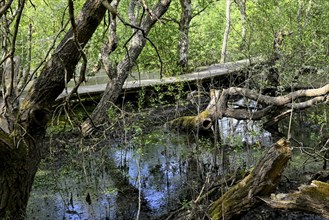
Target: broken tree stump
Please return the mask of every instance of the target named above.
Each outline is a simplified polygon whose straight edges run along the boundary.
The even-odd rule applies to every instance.
[[[174,119],[170,121],[165,124],[165,127],[173,129],[190,131],[199,129],[202,130],[207,130],[211,128],[212,124],[212,120],[209,116],[209,112],[207,109],[196,116],[185,116]]]
[[[189,131],[194,130],[208,130],[212,127],[213,121],[216,117],[215,116],[217,110],[216,106],[218,102],[220,95],[220,91],[218,90],[211,89],[210,92],[210,97],[211,99],[206,109],[195,116],[185,116],[174,119],[170,121],[165,124],[165,127],[173,129]]]
[[[232,219],[241,216],[246,211],[256,204],[257,200],[254,197],[264,196],[274,191],[280,179],[282,173],[287,163],[291,157],[291,153],[290,142],[283,138],[274,144],[260,160],[251,173],[240,182],[227,191],[224,195],[214,202],[210,208],[210,215],[213,220],[222,219]]]

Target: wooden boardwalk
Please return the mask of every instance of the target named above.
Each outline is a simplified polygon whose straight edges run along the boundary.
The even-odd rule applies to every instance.
[[[232,73],[236,73],[244,67],[250,64],[250,60],[241,60],[241,61],[225,63],[226,64],[217,64],[205,67],[195,72],[186,74],[180,75],[176,77],[166,77],[161,79],[159,78],[135,80],[137,79],[127,79],[123,87],[125,93],[133,92],[143,87],[153,87],[159,85],[167,85],[180,82],[195,82],[207,80],[212,79],[217,79],[228,75]],[[89,97],[98,95],[102,94],[106,87],[107,80],[105,75],[104,77],[99,77],[102,78],[101,82],[97,82],[93,85],[83,85],[79,87],[78,92],[80,97]],[[72,88],[69,88],[61,94],[58,98],[59,100],[65,98],[70,92]]]

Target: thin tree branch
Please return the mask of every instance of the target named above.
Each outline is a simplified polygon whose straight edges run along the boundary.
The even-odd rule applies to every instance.
[[[18,33],[18,32],[20,25],[20,21],[25,3],[25,0],[21,0],[20,2],[19,0],[18,11],[18,15],[16,19],[15,27],[14,28],[14,32],[12,40],[10,55],[11,63],[11,76],[10,89],[9,94],[11,94],[13,89],[14,89],[14,84],[13,86],[14,80],[14,73],[15,71],[14,66],[15,68],[14,61],[14,56],[16,48],[16,41]]]
[[[316,97],[312,99],[303,102],[295,103],[290,103],[286,104],[286,107],[301,110],[307,108],[308,108],[315,105],[316,104],[329,101],[329,97],[327,94],[326,96],[322,96]]]
[[[107,0],[103,0],[102,2],[103,6],[107,8],[110,12],[111,13],[117,17],[118,17],[119,20],[126,26],[128,26],[135,29],[142,31],[144,34],[144,30],[141,28],[133,24],[126,22],[113,7]]]
[[[258,100],[261,103],[269,105],[281,106],[289,103],[293,100],[295,100],[302,97],[314,97],[326,95],[329,93],[329,83],[324,86],[316,89],[310,89],[298,90],[294,92],[292,92],[286,95],[274,97],[266,95],[259,94],[257,91],[244,88],[235,87],[231,87],[227,89],[223,90],[224,93],[224,91],[226,92],[221,95],[225,94],[230,95],[240,95],[254,100]]]
[[[147,36],[146,31],[142,28],[135,25],[127,22],[122,19],[119,15],[117,11],[108,1],[104,0],[102,2],[102,3],[113,15],[117,16],[122,23],[126,26],[136,29],[142,32],[143,36],[152,46],[155,50],[159,59],[160,65],[160,78],[164,77],[163,76],[163,63],[160,55],[156,46]],[[123,47],[127,49],[126,50],[129,57],[127,45],[137,32],[135,31],[129,39],[125,42]],[[137,21],[136,20],[135,15],[134,17],[133,13],[129,12],[130,21],[133,22]],[[157,17],[154,13],[152,17],[153,17],[157,19]],[[131,8],[134,9],[134,5],[132,5]]]
[[[87,66],[87,57],[80,45],[78,38],[77,27],[74,16],[74,5],[73,0],[69,0],[69,17],[73,32],[73,37],[75,44],[78,49],[83,60],[83,62],[80,70],[79,79],[78,83],[75,86],[67,97],[67,101],[70,100],[71,95],[75,93],[77,93],[77,91],[79,87],[85,80],[85,74]]]
[[[168,17],[164,17],[160,19],[162,19],[162,20],[176,23],[178,26],[180,23],[177,19]]]
[[[212,1],[207,2],[208,4],[196,12],[192,14],[191,19],[191,20],[195,17],[199,15],[203,12],[212,4],[217,1],[219,0],[214,0]]]
[[[11,5],[13,1],[14,0],[8,0],[6,4],[0,9],[0,17],[6,12]]]
[[[17,96],[16,98],[20,97],[25,89],[28,83],[29,82],[30,82],[36,73],[44,64],[47,60],[47,59],[54,48],[57,40],[60,36],[65,30],[68,24],[69,24],[69,20],[67,20],[67,21],[59,32],[58,32],[53,41],[52,44],[46,54],[44,58],[34,70],[30,75],[28,79],[24,85],[22,87],[20,92]]]

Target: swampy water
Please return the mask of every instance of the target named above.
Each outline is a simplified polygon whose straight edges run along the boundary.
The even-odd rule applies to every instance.
[[[142,132],[136,126],[136,132],[129,140],[124,138],[118,141],[112,140],[106,137],[87,142],[82,138],[73,138],[69,139],[56,136],[49,142],[50,148],[50,156],[43,161],[35,179],[28,207],[28,219],[138,219],[157,219],[187,202],[198,197],[202,187],[213,180],[224,176],[241,168],[247,170],[253,166],[262,153],[273,141],[270,133],[261,129],[257,122],[239,121],[225,118],[219,121],[221,144],[216,144],[212,138],[204,138],[166,130],[162,127],[154,127],[151,132]],[[220,156],[222,151],[220,146],[230,146],[225,151],[225,159]]]
[[[156,219],[170,211],[182,205],[183,201],[188,201],[198,195],[200,189],[211,173],[214,177],[224,175],[224,169],[220,168],[221,161],[219,154],[220,149],[214,146],[212,138],[195,138],[194,136],[166,130],[162,127],[155,127],[151,132],[143,133],[137,126],[135,133],[128,141],[115,141],[104,139],[93,145],[87,145],[83,143],[75,143],[76,139],[66,140],[57,140],[55,145],[50,148],[51,156],[44,160],[36,177],[28,207],[28,219],[135,219],[138,214],[141,219]],[[240,166],[252,167],[260,154],[255,154],[256,149],[251,153],[245,149],[245,145],[252,146],[258,141],[263,141],[263,145],[268,146],[271,142],[271,137],[269,133],[261,130],[255,123],[224,119],[219,123],[222,131],[221,135],[228,142],[233,142],[236,147],[229,155],[226,168],[232,170],[236,169]]]

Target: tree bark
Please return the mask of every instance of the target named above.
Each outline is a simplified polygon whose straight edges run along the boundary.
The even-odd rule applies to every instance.
[[[113,64],[111,62],[110,58],[110,54],[114,52],[116,49],[118,45],[118,38],[116,33],[117,29],[116,15],[112,13],[109,16],[109,34],[108,43],[104,43],[102,48],[101,55],[101,62],[103,65],[104,69],[109,77],[110,79],[117,74]],[[120,0],[116,0],[112,1],[112,6],[114,10],[117,10]]]
[[[115,77],[110,78],[108,82],[105,90],[100,101],[94,110],[90,118],[88,118],[81,126],[83,135],[90,135],[107,120],[107,111],[110,105],[116,101],[122,89],[124,83],[135,62],[140,54],[146,43],[146,38],[149,32],[154,25],[158,20],[167,10],[172,0],[163,0],[158,2],[156,6],[152,9],[152,13],[148,13],[142,20],[140,28],[144,31],[136,30],[129,44],[127,54],[123,60],[118,64],[117,69],[117,73]],[[130,19],[133,20],[134,18]]]
[[[15,121],[8,121],[15,125],[5,132],[5,128],[0,130],[0,219],[4,218],[13,219],[24,219],[27,204],[34,178],[36,172],[41,158],[41,149],[44,147],[42,141],[45,133],[45,129],[51,112],[51,107],[57,97],[63,90],[67,82],[72,78],[74,70],[81,56],[81,50],[89,40],[104,16],[106,9],[102,6],[101,1],[87,0],[76,20],[77,27],[75,35],[72,29],[68,31],[51,58],[46,64],[41,73],[39,78],[35,81],[25,98],[20,108]],[[78,41],[80,46],[76,45],[76,40]]]
[[[197,116],[191,116],[174,119],[166,124],[170,127],[184,129],[183,127],[190,128],[197,128],[201,126],[204,129],[209,129],[212,125],[212,121],[226,117],[234,118],[240,120],[259,120],[266,116],[270,115],[275,118],[275,122],[268,122],[272,126],[290,114],[293,110],[300,110],[311,107],[319,103],[325,102],[329,100],[329,84],[325,85],[325,86],[315,89],[298,90],[282,96],[272,97],[274,96],[263,95],[256,91],[244,88],[235,87],[231,87],[227,89],[219,90],[211,90],[210,95],[211,99],[206,109]],[[242,109],[230,107],[228,104],[230,97],[236,97],[238,96],[256,101],[259,106],[251,111],[247,106]],[[297,102],[299,99],[307,99],[309,100]]]
[[[191,0],[180,0],[181,10],[181,15],[179,25],[179,37],[178,44],[179,56],[178,65],[182,67],[183,71],[187,70],[188,66],[189,54],[189,33],[190,23],[192,19],[192,9]]]
[[[3,112],[0,118],[0,126],[1,124],[3,130],[9,133],[9,131],[13,130],[14,124],[15,119],[17,115],[19,107],[19,103],[16,96],[17,96],[17,81],[19,69],[19,65],[20,61],[18,57],[14,57],[7,60],[6,63],[4,70],[2,85],[3,103]]]
[[[37,171],[41,156],[40,155],[41,140],[36,144],[35,140],[24,138],[20,145],[10,138],[5,133],[1,132],[1,142],[0,146],[1,150],[0,169],[0,219],[25,219],[26,215],[25,212],[36,171]]]
[[[273,47],[273,53],[268,62],[269,67],[267,77],[267,82],[269,86],[275,89],[280,85],[280,81],[279,80],[280,76],[278,67],[276,67],[276,64],[281,57],[281,50],[283,42],[285,38],[286,37],[292,34],[292,32],[291,31],[279,30],[281,31],[276,32],[274,36]]]
[[[270,206],[274,208],[285,209],[295,209],[318,214],[325,218],[329,218],[329,184],[324,182],[314,180],[310,185],[302,185],[299,190],[291,193],[285,194],[274,194],[269,198],[260,198]]]
[[[32,56],[32,38],[33,28],[31,23],[29,24],[28,35],[28,41],[27,58],[27,64],[26,68],[19,79],[18,91],[21,92],[24,86],[28,83],[28,78],[29,80],[31,66]]]
[[[280,179],[282,173],[291,156],[291,152],[290,143],[284,139],[281,139],[275,143],[261,159],[251,173],[241,181],[230,189],[222,196],[211,205],[210,210],[211,219],[215,220],[220,219],[235,219],[241,215],[257,203],[256,197],[267,195],[274,191]]]

